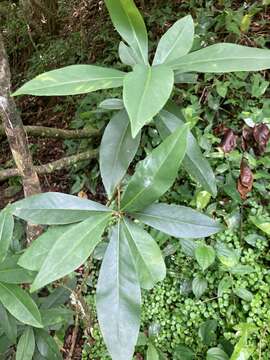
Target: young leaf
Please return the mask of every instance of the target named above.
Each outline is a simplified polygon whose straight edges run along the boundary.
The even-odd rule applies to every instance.
[[[197,277],[194,278],[192,282],[192,290],[196,298],[200,298],[205,291],[206,291],[208,287],[208,283],[206,279],[202,278],[197,276]]]
[[[159,356],[158,352],[155,347],[152,343],[149,343],[147,350],[146,359],[147,360],[158,360],[160,359]]]
[[[134,174],[130,180],[124,193],[121,202],[121,207],[122,209],[130,212],[139,211],[156,200],[168,190],[173,183],[177,175],[179,167],[185,153],[186,145],[187,127],[183,126],[176,131],[162,142],[158,147],[154,149],[150,155],[140,162]]]
[[[41,322],[41,316],[38,309],[36,304],[28,294],[17,285],[0,283],[0,301],[9,312],[17,319],[23,323],[31,326],[40,328],[43,326]]]
[[[135,66],[132,72],[131,72],[125,77],[124,82],[123,97],[124,103],[130,119],[131,125],[132,136],[135,137],[143,126],[151,121],[154,116],[161,110],[168,100],[173,89],[174,75],[172,70],[164,65],[160,65],[152,67],[139,64]]]
[[[119,43],[119,47],[118,51],[121,62],[124,64],[132,67],[139,63],[140,63],[140,59],[132,49],[123,42],[122,41]]]
[[[15,284],[30,283],[32,282],[35,276],[35,274],[17,265],[17,264],[19,257],[18,255],[8,256],[1,264],[0,262],[0,282]]]
[[[82,221],[88,218],[95,213],[110,212],[111,210],[100,204],[86,199],[82,199],[76,196],[53,192],[50,192],[31,196],[12,204],[11,208],[13,214],[20,218],[35,224],[54,225],[61,225],[74,223]]]
[[[153,65],[156,65],[164,63],[168,63],[173,61],[187,54],[191,49],[193,43],[194,31],[194,25],[192,17],[188,15],[183,18],[179,20],[170,27],[160,40],[157,48],[153,62]]]
[[[209,236],[220,231],[222,227],[219,223],[207,216],[199,212],[187,207],[176,205],[171,205],[160,203],[156,204],[153,204],[142,210],[134,212],[135,217],[144,223],[171,236],[183,238],[200,238]]]
[[[9,246],[11,242],[14,228],[14,220],[12,215],[6,211],[1,211],[0,214],[0,262],[2,262],[5,258],[7,254]]]
[[[123,225],[119,222],[112,230],[110,241],[102,263],[97,286],[96,304],[97,308],[98,319],[105,343],[113,360],[131,360],[137,340],[139,334],[141,297],[139,281],[137,275],[135,265],[132,256],[131,250],[123,229]]]
[[[183,161],[183,165],[185,169],[203,188],[214,196],[217,194],[217,190],[215,176],[211,168],[209,163],[202,153],[196,139],[189,130],[187,138],[187,146],[186,153],[185,157]],[[181,118],[182,116],[177,106],[172,103],[169,103],[164,110],[161,111],[156,118],[156,122],[160,135],[164,140],[170,133],[175,131],[176,129],[184,124],[184,122]]]
[[[4,306],[0,303],[0,319],[1,327],[5,334],[12,343],[14,344],[16,343],[17,335],[17,322],[15,318],[6,310]]]
[[[17,347],[16,356],[16,360],[31,360],[33,356],[35,349],[35,341],[34,332],[32,328],[31,327],[27,327],[22,334],[19,340]]]
[[[41,267],[40,270],[31,287],[31,293],[54,281],[72,272],[85,262],[101,239],[101,236],[104,230],[110,216],[106,213],[102,214],[96,214],[84,221],[72,227],[58,238],[52,247]]]
[[[210,265],[212,265],[215,260],[215,251],[211,246],[202,244],[204,245],[202,245],[198,246],[195,251],[195,257],[198,263],[204,272]]]
[[[123,80],[125,73],[121,71],[92,65],[73,65],[43,73],[39,75],[25,84],[16,91],[12,96],[27,94],[39,96],[56,96],[73,95],[87,93],[102,89],[121,87],[123,84]]]
[[[137,270],[141,286],[145,289],[149,289],[153,288],[156,283],[163,280],[166,275],[166,267],[160,250],[154,239],[145,231],[138,225],[131,221],[126,218],[124,220],[124,226],[125,234],[129,242],[130,248]]]
[[[53,337],[49,335],[47,331],[41,330],[35,330],[36,339],[36,343],[38,350],[43,357],[47,359],[54,360],[61,360],[63,359],[60,353],[59,348]]]
[[[100,152],[100,168],[102,180],[109,198],[111,198],[117,186],[121,181],[127,170],[137,151],[140,141],[140,132],[133,140],[131,133],[130,125],[128,116],[125,110],[123,110],[115,114],[107,126],[104,132],[101,143]]]
[[[173,69],[184,72],[191,72],[193,71],[207,73],[219,73],[245,71],[258,71],[268,69],[270,68],[270,51],[266,49],[261,49],[228,43],[220,43],[199,50],[186,55],[177,60],[170,63],[170,65]]]
[[[217,347],[213,348],[212,348],[207,351],[207,355],[206,360],[229,360],[229,356],[221,349]]]
[[[139,58],[142,63],[147,64],[148,62],[148,40],[147,31],[142,17],[133,0],[105,0],[106,6],[110,14],[111,19],[116,29],[121,36],[130,46]]]

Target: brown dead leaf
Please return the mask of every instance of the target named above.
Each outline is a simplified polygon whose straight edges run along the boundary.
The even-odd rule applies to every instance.
[[[237,145],[236,139],[237,141],[237,135],[235,135],[233,131],[231,129],[227,129],[220,144],[220,148],[222,149],[224,153],[228,153],[235,149]]]
[[[242,199],[246,199],[248,193],[251,192],[253,184],[253,175],[251,170],[248,164],[245,160],[242,160],[241,165],[240,171],[240,175],[238,179],[238,183],[237,186],[238,192],[239,192]]]
[[[254,151],[256,155],[260,155],[264,154],[265,150],[266,150],[267,144],[270,138],[270,131],[267,125],[262,123],[255,126],[254,125],[253,132],[253,137],[255,141],[254,146]]]
[[[241,137],[242,142],[241,145],[243,150],[246,151],[251,147],[252,147],[253,143],[253,128],[245,126],[242,130],[242,139]]]

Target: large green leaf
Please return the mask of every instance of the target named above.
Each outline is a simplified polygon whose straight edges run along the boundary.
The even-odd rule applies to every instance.
[[[166,275],[166,267],[160,249],[154,239],[143,229],[138,225],[131,221],[126,218],[124,220],[126,237],[129,241],[130,247],[137,270],[141,286],[146,289],[151,289],[158,281],[162,281]]]
[[[36,344],[39,352],[45,359],[54,360],[62,360],[63,358],[60,353],[59,348],[56,342],[53,338],[48,332],[38,329],[40,330],[35,330]]]
[[[187,238],[200,238],[209,236],[221,230],[222,228],[220,224],[211,218],[203,214],[188,207],[176,205],[170,205],[162,203],[157,204],[153,204],[146,208],[140,211],[136,211],[133,215],[144,223],[174,237]]]
[[[38,274],[31,287],[32,292],[72,272],[84,263],[90,255],[100,240],[103,232],[110,216],[106,213],[101,214],[94,214],[86,220],[72,227],[67,231],[60,235],[52,247],[42,265]]]
[[[160,40],[157,48],[153,62],[153,65],[172,62],[185,55],[191,50],[193,42],[194,32],[194,25],[192,17],[188,15],[183,18],[179,20],[170,27]]]
[[[107,126],[104,132],[101,143],[100,152],[100,169],[103,182],[109,198],[113,195],[115,189],[122,179],[126,172],[137,151],[140,141],[140,133],[133,139],[131,135],[131,130],[128,116],[125,110],[123,110],[115,114]]]
[[[1,327],[5,334],[12,343],[14,344],[16,343],[17,335],[17,322],[15,318],[6,310],[4,306],[0,303],[0,321]]]
[[[36,195],[35,195],[14,203],[11,207],[11,211],[18,217],[35,224],[61,225],[79,222],[85,220],[95,213],[110,212],[111,210],[100,204],[86,199],[82,199],[78,197],[61,193],[50,192]]]
[[[134,174],[130,180],[124,193],[121,202],[121,209],[131,212],[143,209],[148,205],[152,203],[167,191],[173,183],[177,175],[180,164],[185,154],[186,147],[187,127],[184,125],[164,140],[158,147],[154,149],[150,155],[140,162]]]
[[[123,230],[123,225],[119,222],[112,230],[110,241],[103,260],[97,286],[97,297],[96,302],[98,318],[103,337],[111,356],[113,360],[131,360],[139,333],[140,321],[140,312],[141,298],[139,280],[137,276],[136,270],[131,251],[128,241]]]
[[[132,136],[135,137],[139,131],[145,124],[150,122],[155,115],[161,110],[168,100],[173,89],[174,77],[173,71],[169,67],[162,65],[152,67],[139,64],[135,66],[132,72],[127,75],[124,80],[124,85],[123,96],[124,104],[129,116],[131,124]]]
[[[38,309],[36,304],[28,294],[17,285],[0,283],[0,301],[9,312],[17,319],[23,323],[39,328],[42,327],[41,316]]]
[[[28,82],[18,89],[13,95],[14,96],[26,94],[41,96],[56,96],[73,95],[87,93],[102,89],[114,88],[122,86],[125,73],[118,70],[100,67],[92,65],[73,65],[43,73]]]
[[[0,262],[4,260],[7,254],[9,246],[11,242],[13,233],[14,225],[14,221],[13,217],[10,213],[6,211],[2,211],[1,213],[0,211]]]
[[[187,144],[186,153],[185,157],[183,161],[183,165],[186,170],[205,190],[209,192],[214,196],[216,196],[217,190],[215,176],[208,161],[203,155],[197,142],[195,138],[189,130],[187,138]],[[165,110],[161,111],[156,118],[156,122],[160,135],[164,140],[170,133],[175,131],[178,127],[183,125],[185,123],[181,118],[181,113],[176,105],[171,103],[166,106]]]
[[[17,264],[19,257],[18,255],[8,256],[1,264],[0,262],[0,282],[9,283],[15,284],[30,283],[32,282],[35,276],[36,275],[32,272],[21,267]]]
[[[270,51],[266,49],[261,49],[249,47],[228,43],[220,43],[207,47],[184,56],[177,60],[170,63],[173,69],[184,72],[189,72],[194,71],[206,73],[220,73],[240,71],[258,71],[270,68]]]
[[[113,23],[116,29],[123,39],[127,42],[137,55],[141,61],[146,64],[148,63],[148,39],[147,32],[144,21],[142,17],[133,0],[105,0],[106,5]]]
[[[34,332],[32,328],[31,327],[27,327],[23,332],[19,340],[17,347],[16,356],[16,360],[31,360],[33,356],[35,349],[35,341]]]

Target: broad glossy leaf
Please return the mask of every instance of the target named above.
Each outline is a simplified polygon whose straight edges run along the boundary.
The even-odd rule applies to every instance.
[[[125,229],[125,233],[129,242],[130,247],[132,254],[137,270],[141,286],[145,289],[149,289],[153,288],[156,283],[163,280],[166,275],[166,267],[160,249],[154,239],[143,229],[138,225],[131,221],[126,218],[124,219]]]
[[[146,360],[159,360],[160,358],[159,359],[159,354],[157,350],[153,344],[151,343],[150,342],[147,349]]]
[[[49,335],[49,333],[43,330],[35,330],[36,339],[36,343],[38,350],[41,355],[47,359],[54,360],[61,360],[63,359],[60,353],[59,348],[53,337]]]
[[[33,356],[35,349],[35,338],[33,329],[31,327],[27,327],[23,332],[19,340],[17,347],[16,356],[16,360],[31,360]]]
[[[6,310],[4,306],[0,303],[0,321],[1,327],[3,330],[5,334],[12,343],[14,344],[16,343],[17,335],[17,322],[15,318]]]
[[[144,223],[174,237],[187,238],[200,238],[209,236],[221,230],[222,228],[220,224],[211,218],[203,214],[188,207],[176,205],[171,205],[161,203],[157,204],[153,204],[142,210],[134,212],[134,216]]]
[[[156,148],[152,152],[152,153],[139,163],[134,174],[131,178],[123,195],[121,202],[121,209],[132,212],[141,210],[156,200],[168,190],[175,180],[182,160],[185,154],[186,146],[187,127],[183,126],[168,137]]]
[[[0,301],[9,312],[17,319],[23,323],[39,328],[43,326],[41,320],[41,316],[38,309],[36,304],[28,294],[28,293],[23,290],[17,285],[0,283]]]
[[[197,141],[189,130],[187,138],[187,144],[186,153],[185,157],[183,161],[183,165],[186,170],[205,190],[209,192],[214,196],[216,196],[217,190],[215,176],[208,161],[203,155]],[[173,132],[180,126],[184,124],[182,117],[181,112],[177,106],[172,103],[169,103],[164,110],[159,113],[156,119],[156,123],[161,136],[164,140],[171,132]]]
[[[206,279],[202,278],[197,276],[197,277],[194,278],[192,282],[192,290],[196,298],[200,298],[207,289],[208,287],[208,283]]]
[[[106,213],[102,214],[94,214],[86,220],[72,227],[66,232],[60,235],[48,254],[40,269],[40,270],[31,287],[31,291],[33,292],[46,285],[70,273],[83,264],[92,252],[97,244],[101,241],[101,237],[110,216]]]
[[[122,224],[118,223],[112,230],[110,241],[102,263],[97,286],[96,304],[97,308],[98,319],[105,343],[113,360],[131,360],[137,340],[139,334],[141,297],[139,281],[128,241],[124,233]]]
[[[147,31],[142,17],[133,0],[105,0],[105,3],[110,14],[111,19],[116,29],[123,39],[127,42],[137,55],[139,57],[140,61],[146,64],[148,63],[148,40]]]
[[[197,247],[195,251],[195,257],[198,263],[204,272],[210,265],[212,265],[215,260],[215,251],[212,247],[208,245],[202,244]]]
[[[153,62],[153,65],[172,62],[185,55],[190,51],[193,43],[194,31],[194,25],[192,17],[189,14],[173,24],[162,37],[159,42],[155,55]]]
[[[216,347],[208,350],[207,353],[206,360],[229,360],[229,356],[221,349],[217,347]]]
[[[220,43],[199,50],[186,55],[177,60],[170,63],[173,69],[184,72],[189,72],[193,71],[207,73],[219,73],[243,71],[256,71],[268,69],[270,68],[270,51],[266,49],[253,48],[229,43]]]
[[[106,99],[99,104],[99,108],[105,109],[106,110],[122,110],[124,107],[123,101],[122,99],[114,98],[109,98],[107,99]]]
[[[18,255],[8,256],[1,264],[0,262],[0,282],[9,283],[15,284],[30,283],[32,282],[35,276],[36,275],[32,272],[21,267],[17,264],[19,257]]]
[[[6,211],[1,211],[0,214],[0,262],[4,260],[7,254],[9,246],[11,242],[14,228],[14,220],[12,215]]]
[[[118,70],[91,65],[73,65],[43,73],[28,82],[18,89],[13,95],[14,96],[25,94],[40,96],[56,96],[73,95],[87,93],[102,89],[121,87],[123,84],[123,80],[125,73]]]
[[[26,250],[20,257],[17,264],[26,269],[33,271],[39,271],[41,267],[49,252],[59,238],[60,237],[77,225],[71,224],[69,225],[62,225],[49,227],[44,233],[32,242],[30,246]]]
[[[117,186],[125,175],[127,170],[137,151],[140,141],[140,133],[134,138],[132,138],[130,125],[128,116],[125,110],[123,110],[115,114],[107,126],[104,132],[101,143],[100,152],[100,168],[102,180],[109,198],[111,198]]]
[[[162,65],[152,67],[143,65],[136,65],[132,71],[124,78],[123,100],[130,119],[132,134],[134,138],[143,126],[151,121],[156,114],[162,109],[168,100],[173,89],[174,77],[173,71],[169,67]]]
[[[83,221],[95,213],[110,212],[111,210],[100,204],[93,201],[66,194],[53,192],[50,192],[28,197],[13,204],[11,207],[13,214],[20,218],[35,224],[57,225],[61,225]]]
[[[140,63],[140,59],[132,49],[132,48],[128,46],[123,42],[122,41],[119,43],[119,47],[118,51],[121,62],[124,64],[132,67],[139,63]]]

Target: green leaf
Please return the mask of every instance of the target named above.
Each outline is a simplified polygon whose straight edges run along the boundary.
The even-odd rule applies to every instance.
[[[146,360],[159,360],[159,355],[157,350],[153,344],[151,343],[150,342],[147,349]]]
[[[193,42],[194,32],[194,25],[192,17],[188,15],[173,24],[162,37],[159,42],[155,55],[153,62],[153,65],[172,62],[185,55],[191,50]]]
[[[14,344],[16,343],[17,335],[17,322],[15,318],[6,310],[4,306],[0,303],[0,321],[1,327],[3,330],[5,334],[12,343]]]
[[[131,221],[126,218],[124,220],[124,228],[125,234],[129,242],[130,248],[135,264],[139,278],[141,286],[145,289],[149,289],[153,288],[156,283],[163,280],[166,275],[166,267],[160,249],[154,239],[143,229],[138,225]]]
[[[257,225],[257,227],[268,235],[270,235],[270,222],[265,220],[264,219],[253,216],[250,216],[249,218],[256,227]]]
[[[116,29],[121,36],[130,46],[139,58],[141,62],[148,64],[148,40],[147,31],[142,17],[133,0],[105,0],[105,3],[110,14],[111,19]]]
[[[102,263],[97,286],[96,304],[97,308],[98,319],[105,343],[113,360],[131,360],[137,340],[139,334],[141,297],[139,281],[129,244],[124,232],[123,225],[119,222],[112,230],[110,241]]]
[[[42,330],[35,330],[36,339],[36,343],[38,350],[43,357],[50,360],[61,360],[63,359],[60,353],[59,348],[53,337],[49,335],[46,331]]]
[[[140,59],[132,49],[123,42],[122,41],[119,43],[119,47],[118,51],[121,62],[124,64],[132,67],[139,63],[140,63]]]
[[[215,176],[211,168],[209,163],[202,153],[196,139],[189,130],[187,138],[187,146],[186,153],[185,157],[183,161],[183,165],[185,169],[203,188],[215,197],[217,192]],[[159,113],[156,119],[156,123],[160,134],[164,140],[171,132],[173,132],[185,123],[181,118],[182,116],[177,106],[172,103],[169,103],[164,110]]]
[[[16,360],[31,360],[33,356],[35,349],[35,338],[33,329],[31,327],[27,327],[22,334],[19,340],[17,347],[16,356]]]
[[[101,237],[110,216],[111,215],[106,214],[96,214],[84,221],[71,227],[68,231],[60,235],[52,247],[42,265],[40,270],[31,287],[31,293],[52,282],[61,278],[75,270],[85,262],[92,252],[97,244],[101,241]]]
[[[240,298],[248,302],[251,302],[253,298],[253,294],[251,292],[244,288],[240,287],[238,287],[233,290],[236,295]]]
[[[173,71],[168,67],[161,65],[152,67],[143,65],[136,65],[132,71],[124,78],[123,100],[130,119],[131,125],[132,136],[135,137],[143,126],[151,121],[156,114],[162,109],[168,100],[173,89],[174,77]]]
[[[157,204],[153,204],[142,210],[134,212],[134,216],[144,223],[171,236],[183,238],[200,238],[212,235],[212,234],[216,233],[222,229],[221,225],[216,221],[205,215],[188,207],[159,203]]]
[[[72,65],[69,66],[43,73],[28,82],[18,89],[13,95],[14,96],[25,94],[40,96],[60,96],[82,94],[92,92],[100,89],[104,89],[120,87],[123,85],[123,80],[125,73],[118,70],[91,65]]]
[[[211,194],[209,192],[205,191],[199,191],[196,196],[196,205],[197,209],[202,210],[208,205],[211,198]]]
[[[174,74],[174,83],[177,84],[196,84],[198,80],[198,75],[194,73],[183,73],[175,71]]]
[[[128,116],[125,110],[123,110],[115,114],[107,126],[104,132],[101,143],[100,152],[100,168],[102,180],[109,198],[111,198],[117,186],[121,181],[125,174],[136,153],[139,146],[141,136],[140,133],[133,139],[131,134],[131,130]]]
[[[18,265],[26,269],[33,271],[39,271],[47,256],[49,252],[59,238],[61,236],[65,234],[73,228],[74,224],[68,225],[62,225],[49,227],[45,232],[31,243],[30,248],[29,246],[20,258],[19,257]]]
[[[7,254],[12,238],[14,227],[14,221],[13,217],[9,212],[5,211],[1,211],[0,214],[0,262],[2,262],[5,258]]]
[[[67,279],[69,280],[65,282],[65,287],[59,287],[53,290],[49,295],[42,299],[43,300],[40,309],[47,309],[61,305],[64,305],[70,298],[70,289],[71,291],[75,289],[77,283],[76,278]]]
[[[73,311],[67,308],[62,307],[58,307],[60,308],[40,309],[41,316],[42,318],[42,322],[45,328],[50,328],[60,324],[71,322],[73,318]]]
[[[212,348],[207,351],[207,355],[206,360],[229,360],[229,356],[221,349],[217,347],[213,347],[215,348]]]
[[[229,276],[224,276],[219,283],[218,288],[218,297],[222,297],[224,293],[231,289],[233,282],[232,278]]]
[[[208,287],[208,283],[206,279],[197,276],[193,279],[192,284],[192,290],[196,298],[200,298],[207,289]]]
[[[28,294],[17,285],[0,283],[0,301],[9,312],[17,319],[23,323],[29,325],[39,328],[43,326],[41,320],[41,316],[38,309],[36,304]]]
[[[191,72],[193,71],[207,73],[219,73],[245,71],[258,71],[268,69],[270,68],[270,51],[266,49],[253,48],[229,43],[220,43],[199,50],[186,55],[177,60],[170,63],[171,67],[176,70],[184,72]]]
[[[204,272],[210,265],[212,265],[215,260],[215,251],[212,246],[206,245],[202,244],[204,245],[199,245],[195,250],[195,257],[198,263]]]
[[[175,350],[174,354],[173,354],[175,359],[180,360],[194,360],[195,356],[194,352],[189,348],[183,345],[178,345]]]
[[[28,197],[13,204],[11,207],[13,214],[20,218],[35,224],[54,225],[61,225],[83,221],[95,213],[110,212],[111,210],[100,204],[86,199],[82,199],[76,196],[53,192],[50,192]]]
[[[216,332],[218,324],[216,320],[208,320],[206,321],[200,325],[199,331],[199,335],[204,344],[208,346],[216,339]]]
[[[197,244],[193,239],[185,238],[181,239],[180,240],[181,249],[187,256],[194,257],[195,257],[195,250],[197,246]]]
[[[1,264],[0,262],[0,282],[15,284],[30,283],[32,282],[35,276],[35,274],[34,273],[24,269],[17,264],[19,257],[18,255],[8,256]]]
[[[107,99],[106,99],[99,104],[99,108],[105,109],[106,110],[122,110],[124,107],[123,101],[122,99],[114,98],[109,98]]]
[[[239,260],[239,254],[233,249],[229,248],[226,244],[219,242],[216,246],[217,257],[218,257],[222,264],[229,268],[232,268],[238,264]]]
[[[156,148],[152,152],[152,153],[139,163],[134,174],[131,178],[122,197],[121,204],[121,209],[131,212],[137,211],[143,209],[148,205],[152,203],[167,191],[173,183],[177,175],[179,167],[184,156],[186,147],[187,126],[183,126],[168,137]]]

